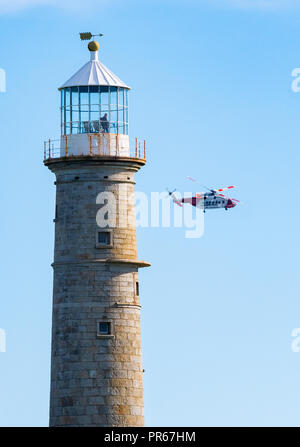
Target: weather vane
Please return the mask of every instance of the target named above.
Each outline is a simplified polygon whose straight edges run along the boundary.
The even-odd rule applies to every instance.
[[[80,39],[83,40],[90,40],[95,37],[97,36],[101,37],[104,35],[100,33],[101,34],[93,34],[89,32],[83,32],[85,33],[80,33]]]

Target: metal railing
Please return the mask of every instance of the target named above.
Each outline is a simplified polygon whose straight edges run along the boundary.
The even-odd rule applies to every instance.
[[[47,141],[44,141],[44,160],[61,157],[60,140],[52,140],[48,139]]]
[[[137,158],[146,160],[146,141],[135,138],[133,142],[129,146],[130,148],[134,147],[134,149],[130,149],[122,145],[122,135],[118,134],[99,133],[97,134],[94,133],[90,134],[85,134],[88,138],[88,145],[83,153],[74,152],[74,139],[72,143],[72,135],[65,135],[60,138],[62,139],[49,139],[44,142],[44,161],[59,158],[72,158],[80,156],[104,157],[105,156],[124,157]]]

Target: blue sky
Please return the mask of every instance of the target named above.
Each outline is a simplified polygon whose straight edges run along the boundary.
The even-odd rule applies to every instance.
[[[233,195],[243,201],[243,205],[229,212],[219,211],[205,213],[205,235],[199,239],[185,239],[184,229],[138,228],[139,258],[151,262],[152,268],[140,270],[146,425],[155,426],[299,425],[299,386],[300,354],[291,351],[292,329],[300,327],[298,203],[300,95],[291,90],[291,71],[300,65],[300,9],[297,1],[213,1],[142,1],[130,0],[73,2],[0,0],[0,67],[6,70],[8,92],[0,94],[2,168],[0,179],[2,195],[2,234],[0,324],[7,334],[7,353],[0,353],[0,426],[44,426],[48,424],[52,284],[53,226],[55,190],[53,176],[42,164],[43,140],[59,136],[59,97],[57,88],[89,59],[86,47],[78,38],[79,31],[103,32],[100,59],[132,88],[130,99],[131,136],[145,137],[148,145],[148,164],[136,177],[137,189],[144,192],[163,191],[167,185],[187,192],[191,187],[184,178],[189,175],[212,187],[234,184],[239,187]]]

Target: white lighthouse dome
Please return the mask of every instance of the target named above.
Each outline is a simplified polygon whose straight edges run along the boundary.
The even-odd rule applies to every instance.
[[[131,88],[128,86],[103,64],[99,61],[98,56],[98,50],[95,45],[95,51],[90,51],[91,57],[90,61],[81,68],[67,81],[58,89],[76,86],[110,86],[119,87],[129,89]]]

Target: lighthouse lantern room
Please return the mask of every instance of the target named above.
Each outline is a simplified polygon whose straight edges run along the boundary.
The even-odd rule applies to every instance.
[[[88,46],[90,53],[90,60],[67,81],[59,89],[61,93],[61,129],[60,156],[69,155],[96,155],[129,156],[128,119],[128,93],[130,88],[105,66],[98,59],[99,42],[91,41]]]

